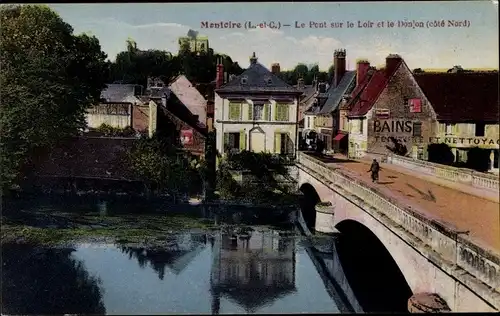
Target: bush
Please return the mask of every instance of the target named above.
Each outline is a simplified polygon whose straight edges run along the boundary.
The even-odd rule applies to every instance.
[[[255,153],[247,151],[242,152],[229,155],[221,161],[217,174],[217,188],[222,198],[227,199],[235,199],[254,202],[252,203],[267,203],[280,204],[284,201],[290,202],[292,199],[288,198],[294,187],[277,180],[277,177],[291,180],[289,174],[287,166],[290,162],[286,157],[275,156],[268,153]],[[233,177],[231,172],[236,172],[241,173],[243,178],[241,182],[236,181]]]
[[[473,169],[480,172],[485,172],[489,170],[490,164],[490,150],[482,149],[477,147],[473,147],[468,151],[467,156],[467,161],[466,166],[471,169]]]
[[[438,143],[440,144],[432,144],[428,145],[428,161],[431,162],[440,164],[451,165],[455,161],[455,157],[451,150],[451,149],[448,145],[443,143]]]

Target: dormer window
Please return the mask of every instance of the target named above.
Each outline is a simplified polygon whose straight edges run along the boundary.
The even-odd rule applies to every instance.
[[[272,84],[272,80],[271,77],[265,77],[264,80],[268,86],[269,85]]]
[[[249,79],[245,76],[243,76],[240,80],[241,84],[247,84],[248,80]]]

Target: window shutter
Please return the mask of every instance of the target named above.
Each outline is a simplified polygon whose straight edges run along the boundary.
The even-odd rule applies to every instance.
[[[240,150],[242,151],[246,149],[246,135],[245,130],[242,130],[240,133]]]
[[[453,126],[452,133],[453,131],[453,135],[458,135],[459,133],[459,124],[454,124]]]
[[[274,146],[275,144],[274,152],[280,154],[281,152],[281,134],[279,132],[275,132],[274,139],[275,137],[275,139]]]
[[[268,117],[268,110],[269,104],[267,103],[265,103],[263,108],[264,114],[263,113],[264,117],[264,120],[267,121],[271,118]]]
[[[438,133],[443,134],[445,133],[445,124],[442,123],[438,123]]]
[[[241,120],[241,112],[242,104],[238,104],[234,107],[236,108],[235,113],[236,111],[236,115],[235,119],[237,120]]]
[[[277,118],[279,118],[278,114],[279,108],[279,104],[275,103],[274,108],[275,109],[274,114],[274,120],[276,121],[280,120]]]
[[[253,120],[253,105],[249,104],[248,105],[248,120]]]
[[[283,120],[284,121],[289,121],[289,108],[287,104],[282,104]]]

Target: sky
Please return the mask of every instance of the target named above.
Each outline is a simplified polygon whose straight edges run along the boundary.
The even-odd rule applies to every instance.
[[[333,52],[337,49],[346,49],[347,69],[355,69],[356,59],[368,59],[374,67],[383,65],[387,55],[393,53],[401,55],[411,69],[416,68],[447,69],[459,64],[464,68],[499,68],[498,1],[480,1],[379,2],[277,3],[155,3],[53,4],[49,5],[68,23],[73,26],[75,33],[88,33],[96,36],[110,60],[114,60],[117,54],[125,49],[127,38],[135,39],[139,50],[155,49],[166,50],[176,54],[179,48],[178,37],[184,36],[192,29],[209,38],[209,45],[215,52],[227,54],[244,68],[249,66],[249,57],[255,52],[259,62],[268,67],[275,62],[279,63],[282,70],[294,68],[299,62],[307,65],[318,64],[321,70],[326,70],[333,63]],[[427,27],[428,22],[445,20],[468,21],[469,27]],[[210,23],[221,22],[241,23],[241,28],[212,29],[201,27],[204,20]],[[424,27],[397,27],[397,20],[422,22]],[[248,21],[255,25],[265,22],[270,26],[280,25],[280,28],[262,28],[246,29],[244,24]],[[326,22],[327,28],[310,27],[310,22]],[[369,28],[358,26],[367,21],[373,21],[373,27]],[[343,27],[331,28],[331,22],[343,22]],[[394,21],[395,27],[387,27],[387,21]],[[354,24],[350,29],[346,27],[348,21]],[[377,27],[383,20],[384,26]]]

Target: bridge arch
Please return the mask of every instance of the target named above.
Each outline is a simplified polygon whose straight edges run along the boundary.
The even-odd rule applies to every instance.
[[[302,194],[300,201],[300,206],[304,220],[309,228],[313,228],[314,229],[316,221],[316,212],[315,205],[321,201],[320,197],[314,186],[309,183],[304,183],[300,185],[299,189]]]
[[[395,312],[408,312],[408,299],[413,295],[412,290],[405,277],[392,255],[379,238],[368,227],[355,220],[347,219],[338,223],[335,227],[340,233],[336,242],[336,248],[338,257],[346,278],[358,301],[365,312],[385,312],[389,310]]]

